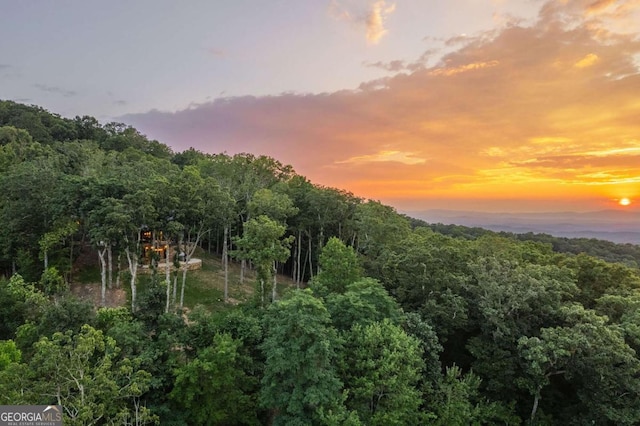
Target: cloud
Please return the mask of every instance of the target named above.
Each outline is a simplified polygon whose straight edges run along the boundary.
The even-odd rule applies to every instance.
[[[395,11],[395,4],[391,4],[387,5],[386,1],[382,0],[375,2],[366,20],[366,29],[367,27],[366,35],[369,42],[374,44],[378,43],[383,36],[388,32],[384,25],[384,21],[387,16]]]
[[[380,151],[376,153],[369,155],[354,156],[345,160],[337,161],[334,164],[362,164],[380,162],[394,162],[411,165],[419,164],[423,164],[427,161],[422,158],[416,158],[413,153],[409,152],[391,151]]]
[[[461,73],[480,69],[489,67],[493,67],[499,65],[499,61],[493,60],[492,61],[471,63],[470,64],[466,64],[451,68],[437,68],[430,71],[431,75],[437,76],[441,75],[444,76],[452,76]]]
[[[385,0],[378,0],[374,2],[367,0],[363,6],[362,1],[346,0],[332,0],[329,6],[329,14],[336,19],[350,22],[356,26],[365,30],[366,40],[372,44],[377,44],[388,32],[385,23],[386,18],[394,12],[396,7],[395,3],[389,3]]]
[[[385,62],[379,61],[371,63],[372,62],[364,62],[363,65],[374,68],[379,68],[387,71],[394,72],[398,72],[406,69],[407,66],[404,61],[400,60],[392,60],[394,61]]]
[[[0,64],[0,70],[8,69],[11,68],[11,65],[7,64]]]
[[[274,96],[221,98],[177,112],[156,111],[120,117],[151,137],[171,145],[177,151],[192,146],[206,152],[249,152],[274,156],[317,183],[348,189],[361,196],[412,203],[422,200],[445,208],[450,199],[517,199],[546,197],[556,200],[610,198],[615,191],[640,194],[640,153],[638,147],[640,128],[640,74],[634,58],[640,54],[638,35],[616,32],[617,22],[592,19],[595,12],[587,13],[591,1],[546,2],[536,23],[509,25],[491,35],[486,33],[470,37],[455,50],[443,56],[436,67],[424,65],[408,71],[407,62],[369,63],[393,71],[403,66],[405,72],[362,84],[357,89],[318,94],[283,94]],[[600,16],[618,8],[621,2],[599,9]]]
[[[597,13],[603,10],[616,3],[616,0],[597,0],[592,3],[588,5],[587,10],[588,13]]]
[[[593,65],[599,61],[599,57],[594,54],[590,53],[575,63],[574,66],[577,68],[585,68],[589,67]]]
[[[35,84],[32,86],[42,91],[54,94],[59,94],[65,97],[72,97],[77,95],[77,91],[69,90],[59,87],[55,86],[51,86],[43,84]]]

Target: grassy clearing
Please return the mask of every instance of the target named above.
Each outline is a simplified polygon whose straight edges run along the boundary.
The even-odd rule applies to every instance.
[[[248,301],[252,298],[255,292],[256,284],[255,272],[251,270],[246,270],[244,282],[240,283],[240,263],[229,262],[229,304],[224,304],[224,272],[221,260],[217,254],[210,254],[203,250],[197,250],[193,256],[202,260],[202,269],[188,271],[185,288],[184,305],[189,311],[198,305],[203,305],[208,311],[218,311],[226,309],[230,306]],[[99,293],[100,283],[100,271],[98,265],[86,265],[74,278],[77,287],[83,286],[84,290],[76,288],[75,294],[94,294]],[[295,287],[295,283],[288,277],[278,275],[279,295],[291,287]],[[141,297],[150,282],[152,276],[139,274],[138,292]],[[121,277],[122,287],[127,293],[126,301],[127,307],[130,302],[130,294],[128,273],[123,272]],[[182,282],[182,272],[178,272],[177,300],[179,301]],[[160,284],[164,286],[165,280],[164,272],[159,274],[158,279]],[[270,295],[271,283],[267,284],[266,292]]]

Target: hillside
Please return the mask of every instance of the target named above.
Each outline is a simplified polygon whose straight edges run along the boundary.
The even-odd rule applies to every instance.
[[[260,425],[465,425],[469,424],[640,425],[640,276],[637,247],[590,239],[565,239],[543,234],[511,234],[474,227],[429,223],[397,213],[394,208],[341,190],[316,185],[275,159],[251,154],[208,154],[192,149],[177,153],[122,123],[101,124],[92,117],[63,118],[37,107],[0,101],[0,364],[0,405],[59,405],[65,424]],[[175,275],[141,273],[162,263],[174,265]],[[203,260],[200,271],[182,267],[197,257]],[[114,300],[107,301],[108,289],[120,285]],[[75,297],[69,286],[91,302]]]
[[[507,232],[517,234],[533,233],[538,234],[548,234],[562,238],[583,238],[604,240],[622,244],[640,244],[640,232],[637,225],[640,219],[640,212],[633,210],[608,210],[589,212],[556,212],[534,213],[488,213],[484,212],[440,210],[431,210],[427,211],[407,212],[410,216],[432,223],[454,224],[470,227],[479,227],[498,232]]]

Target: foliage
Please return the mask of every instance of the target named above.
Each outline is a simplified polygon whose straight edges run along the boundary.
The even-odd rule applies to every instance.
[[[240,248],[232,254],[237,257],[251,260],[256,265],[258,282],[260,286],[257,292],[260,298],[260,303],[264,306],[265,296],[265,284],[272,279],[274,272],[274,262],[278,261],[282,262],[287,260],[290,255],[289,246],[293,240],[293,236],[283,238],[286,229],[284,225],[279,224],[265,215],[261,215],[250,220],[244,224],[245,233],[243,237],[235,239],[235,244]]]
[[[175,385],[170,395],[171,399],[177,402],[179,409],[187,413],[186,420],[189,424],[211,425],[222,424],[257,424],[255,396],[248,393],[254,386],[254,379],[246,375],[241,367],[243,363],[238,352],[240,344],[227,334],[214,334],[212,345],[202,350],[195,359],[189,362],[177,370]]]
[[[515,235],[453,225],[429,224],[400,214],[380,202],[358,198],[347,191],[316,185],[275,159],[251,154],[208,154],[191,149],[178,153],[123,123],[100,124],[94,117],[65,118],[37,107],[0,100],[0,403],[64,403],[68,424],[376,424],[567,424],[640,424],[640,402],[640,247],[587,239],[565,239],[542,234]],[[101,292],[127,281],[131,306],[96,309],[65,292],[80,279],[89,285],[99,280]],[[196,253],[204,254],[206,273],[183,270],[179,301],[177,294],[177,271],[163,273],[157,262],[166,260],[177,268]],[[211,272],[226,276],[224,293],[207,282]],[[257,291],[240,285],[249,269],[256,270]],[[278,274],[289,275],[299,291],[277,284]],[[247,292],[254,295],[259,303],[234,306]],[[156,270],[152,276],[140,277],[139,266]],[[228,280],[233,269],[241,270],[239,280]],[[241,265],[229,265],[229,251]],[[168,260],[157,255],[169,247]],[[221,268],[209,262],[218,256]]]
[[[44,271],[42,275],[39,283],[44,293],[48,295],[58,294],[66,290],[67,286],[63,278],[59,272],[56,267],[49,267]]]
[[[365,325],[382,320],[387,319],[397,324],[401,321],[401,311],[396,301],[388,295],[386,291],[378,281],[371,278],[364,278],[347,286],[344,294],[331,294],[326,297],[326,306],[331,315],[333,325],[340,330],[349,330],[353,325],[358,323]]]
[[[21,352],[12,340],[6,341],[0,341],[0,371],[4,370],[11,364],[20,362],[21,358]]]
[[[322,295],[329,293],[344,293],[348,285],[354,283],[362,277],[362,271],[357,257],[355,252],[352,248],[345,245],[342,241],[335,237],[331,237],[323,248],[319,258],[320,272],[314,278],[311,283],[312,287],[317,294]]]
[[[399,327],[386,320],[365,325],[355,324],[345,336],[345,345],[341,358],[340,373],[349,392],[346,402],[347,408],[356,411],[364,424],[373,425],[404,424],[422,424],[425,418],[419,410],[422,400],[420,391],[416,387],[424,366],[418,340],[408,335]]]
[[[319,299],[315,298],[309,290],[299,290],[290,292],[290,296],[268,307],[264,322],[266,333],[262,349],[266,360],[260,400],[265,407],[274,411],[274,425],[293,424],[317,424],[320,420],[319,413],[334,414],[342,410],[341,382],[338,377],[334,363],[336,355],[335,350],[337,335],[330,325],[329,313]]]

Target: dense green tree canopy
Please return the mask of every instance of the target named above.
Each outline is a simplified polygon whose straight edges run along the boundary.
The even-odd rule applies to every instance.
[[[368,424],[460,424],[631,425],[640,423],[640,247],[587,239],[570,239],[534,234],[516,235],[454,225],[430,224],[398,214],[391,206],[313,183],[276,159],[249,153],[209,154],[190,149],[178,153],[123,123],[100,124],[93,116],[65,118],[35,106],[0,100],[0,404],[63,404],[66,424],[251,424],[349,425]],[[88,276],[99,303],[79,299],[71,292],[79,278]],[[224,295],[215,293],[208,281],[213,274],[224,275]],[[108,288],[123,294],[118,306],[104,307]],[[187,273],[191,260],[202,253],[204,274]],[[256,288],[242,284],[253,273]]]

